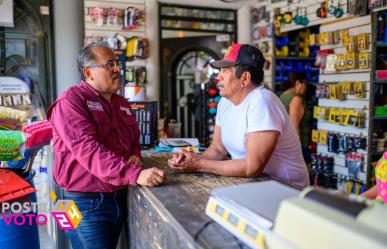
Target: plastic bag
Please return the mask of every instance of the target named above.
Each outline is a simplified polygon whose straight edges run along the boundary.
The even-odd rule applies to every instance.
[[[11,108],[5,107],[0,106],[0,118],[6,118],[20,121],[24,121],[27,119],[28,113],[25,111],[15,109]]]
[[[23,133],[20,131],[0,131],[0,161],[8,161],[22,159],[22,154],[21,156],[20,149],[21,147],[25,141],[25,137]]]

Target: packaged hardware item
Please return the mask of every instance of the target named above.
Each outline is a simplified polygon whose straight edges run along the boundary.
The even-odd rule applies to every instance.
[[[331,123],[336,124],[340,124],[341,122],[341,110],[339,109],[334,108],[330,108],[329,111],[329,117],[328,121]]]
[[[341,83],[342,93],[345,94],[352,94],[353,92],[353,86],[352,82],[351,82],[345,81],[347,82],[343,82]]]
[[[336,70],[337,56],[334,54],[329,54],[328,56],[327,54],[326,60],[326,64],[325,71],[328,72],[335,72]]]
[[[356,44],[356,40],[354,36],[348,36],[346,39],[345,44],[347,53],[351,52],[355,52]]]
[[[344,54],[337,54],[336,57],[336,70],[345,70],[347,68],[346,63],[346,59]]]
[[[318,143],[319,141],[319,131],[317,130],[312,130],[312,134],[311,138],[312,142]]]
[[[124,28],[128,30],[137,28],[140,25],[144,25],[145,23],[145,16],[144,12],[140,10],[136,7],[129,7],[125,10],[124,19]],[[181,25],[177,23],[173,26],[176,28],[181,26]],[[199,27],[185,27],[188,28],[201,28]]]
[[[357,62],[357,58],[359,58],[355,55],[357,54],[350,52],[352,53],[348,53],[345,55],[346,65],[345,69],[351,70],[349,69],[354,69],[356,68],[358,63]]]
[[[321,50],[317,51],[317,55],[315,63],[315,66],[320,67],[322,69],[324,69],[326,65],[327,61],[327,56],[328,56],[334,53],[334,50],[330,49],[325,49],[327,50]]]
[[[353,92],[356,97],[361,98],[365,98],[366,89],[365,84],[364,82],[354,82],[353,84],[354,88]]]
[[[322,45],[327,45],[332,43],[332,36],[330,32],[322,32],[324,33],[320,33],[319,38],[319,44]]]
[[[363,33],[361,34],[360,34],[356,36],[357,50],[359,51],[368,50],[369,46],[369,35],[367,33]]]
[[[116,8],[112,7],[108,9],[107,24],[110,25],[120,25],[121,9]]]
[[[346,155],[345,164],[348,169],[348,176],[353,179],[355,179],[358,177],[358,173],[359,173],[362,167],[364,158],[362,154],[355,153],[351,152]]]
[[[315,94],[316,98],[328,98],[329,96],[329,85],[327,84],[317,84],[316,87],[316,92]]]
[[[363,111],[352,110],[348,110],[348,118],[345,125],[357,127],[362,128],[364,128],[365,124],[365,112]]]
[[[328,144],[327,143],[328,137],[329,132],[324,130],[320,130],[319,133],[319,139],[318,143],[324,145]]]
[[[315,106],[314,109],[313,113],[313,117],[316,119],[322,119],[327,120],[328,118],[329,108],[325,107],[323,107]]]
[[[93,24],[99,26],[103,26],[104,24],[104,8],[100,7],[90,7],[89,11],[90,11],[91,20]]]
[[[358,56],[359,69],[368,69],[370,66],[370,57],[369,53],[359,53]]]
[[[329,87],[329,98],[332,99],[336,99],[341,100],[345,99],[345,96],[343,95],[341,86],[338,84],[330,84]]]
[[[327,137],[327,142],[328,152],[334,153],[338,153],[339,151],[339,137],[341,137],[337,134],[331,133],[329,133]]]
[[[348,120],[351,113],[351,110],[345,109],[341,110],[340,126],[341,125],[346,125],[348,124]]]
[[[341,40],[341,44],[344,45],[347,43],[347,39],[349,36],[349,31],[348,29],[344,29],[339,31]]]
[[[319,154],[312,154],[311,157],[311,170],[310,168],[311,184],[312,184],[316,186],[318,185],[332,188],[336,186],[336,181],[333,179],[335,178],[333,172],[334,161],[333,157],[323,155]]]

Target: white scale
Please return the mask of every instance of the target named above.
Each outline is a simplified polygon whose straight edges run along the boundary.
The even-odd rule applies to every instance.
[[[300,191],[291,188],[275,181],[267,181],[263,182],[253,183],[216,189],[212,191],[212,195],[207,203],[206,214],[217,222],[238,238],[251,247],[261,249],[264,242],[264,235],[268,231],[272,229],[274,222],[280,203],[285,199],[298,196]]]
[[[340,249],[344,248],[359,249],[369,248],[376,249],[387,249],[387,225],[385,221],[387,216],[387,205],[375,205],[371,202],[359,199],[358,197],[341,195],[333,191],[310,187],[301,192],[275,181],[268,181],[214,189],[206,207],[206,214],[242,241],[252,248],[261,249]]]

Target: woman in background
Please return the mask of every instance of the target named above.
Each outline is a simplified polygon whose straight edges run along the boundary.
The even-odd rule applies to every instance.
[[[291,121],[299,134],[302,147],[302,151],[305,161],[309,161],[309,148],[311,136],[312,124],[312,113],[306,108],[305,101],[305,96],[307,88],[307,77],[304,73],[300,72],[298,73],[294,73],[289,76],[288,81],[284,82],[282,86],[283,93],[280,95],[280,99],[286,108],[288,112]]]
[[[364,192],[363,195],[364,196],[369,199],[375,199],[377,203],[383,204],[387,204],[387,151],[385,151],[383,155],[377,163],[375,167],[375,173],[376,185],[368,190],[368,191]]]

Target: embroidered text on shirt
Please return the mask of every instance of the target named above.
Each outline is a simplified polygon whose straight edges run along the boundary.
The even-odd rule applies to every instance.
[[[103,108],[101,103],[99,102],[95,102],[87,100],[87,105],[90,110],[95,111],[103,111]]]
[[[128,107],[120,106],[120,110],[125,111],[127,115],[130,115],[131,117],[132,114],[129,108]]]

